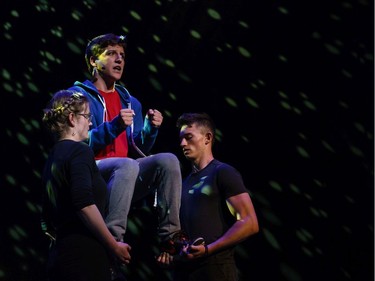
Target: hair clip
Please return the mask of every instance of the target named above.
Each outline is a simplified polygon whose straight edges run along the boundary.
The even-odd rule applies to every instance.
[[[83,97],[83,94],[82,94],[78,92],[75,92],[70,96],[75,99],[79,99]]]

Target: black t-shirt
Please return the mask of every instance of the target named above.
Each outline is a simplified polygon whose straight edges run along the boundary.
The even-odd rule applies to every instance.
[[[50,153],[46,163],[42,179],[45,190],[42,214],[42,221],[47,224],[48,228],[52,228],[58,235],[62,236],[73,233],[85,233],[91,236],[77,214],[78,211],[87,206],[95,204],[103,216],[106,202],[106,184],[97,167],[92,150],[88,145],[82,142],[77,142],[69,140],[64,140],[56,143]]]
[[[220,237],[229,229],[236,219],[231,213],[226,203],[226,199],[232,196],[248,192],[243,182],[242,176],[235,168],[227,164],[214,159],[203,169],[197,172],[190,174],[183,180],[180,216],[182,228],[187,234],[190,239],[194,239],[198,237],[203,237],[208,244],[216,240]],[[225,258],[232,258],[232,251],[231,250],[218,254]]]

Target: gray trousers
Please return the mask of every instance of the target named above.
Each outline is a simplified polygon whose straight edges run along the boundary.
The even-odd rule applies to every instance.
[[[118,241],[122,241],[127,227],[127,220],[130,208],[132,202],[136,202],[151,194],[156,194],[159,226],[158,231],[159,238],[163,240],[176,231],[180,230],[179,212],[180,208],[182,182],[180,165],[176,156],[171,153],[158,153],[158,154],[136,159],[115,157],[99,160],[97,160],[98,167],[107,184],[108,192],[108,200],[105,221],[110,231]]]

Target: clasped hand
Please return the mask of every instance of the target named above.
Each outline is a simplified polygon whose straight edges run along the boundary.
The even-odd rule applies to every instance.
[[[131,255],[130,254],[131,247],[129,244],[122,242],[117,242],[117,247],[115,250],[115,254],[118,258],[121,263],[125,264],[129,264],[131,259]]]
[[[200,258],[205,256],[205,246],[203,245],[196,245],[198,246],[191,245],[187,245],[182,248],[182,249],[180,253],[176,255],[172,255],[166,252],[162,252],[156,259],[157,263],[163,268],[168,268],[173,266],[174,262],[180,261],[182,262],[186,262],[186,261],[195,259]]]
[[[163,117],[160,111],[159,111],[155,109],[149,109],[146,115],[146,118],[151,122],[152,126],[157,128],[160,127],[163,121]]]
[[[135,114],[133,110],[131,109],[127,109],[127,108],[125,109],[121,109],[119,114],[125,126],[130,126],[133,122],[133,117]]]

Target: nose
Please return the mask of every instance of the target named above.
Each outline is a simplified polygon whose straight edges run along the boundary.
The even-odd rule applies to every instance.
[[[180,144],[181,147],[183,148],[186,144],[186,140],[185,139],[181,139]]]
[[[118,52],[116,60],[121,61],[125,60],[124,59],[123,55],[119,53]]]

